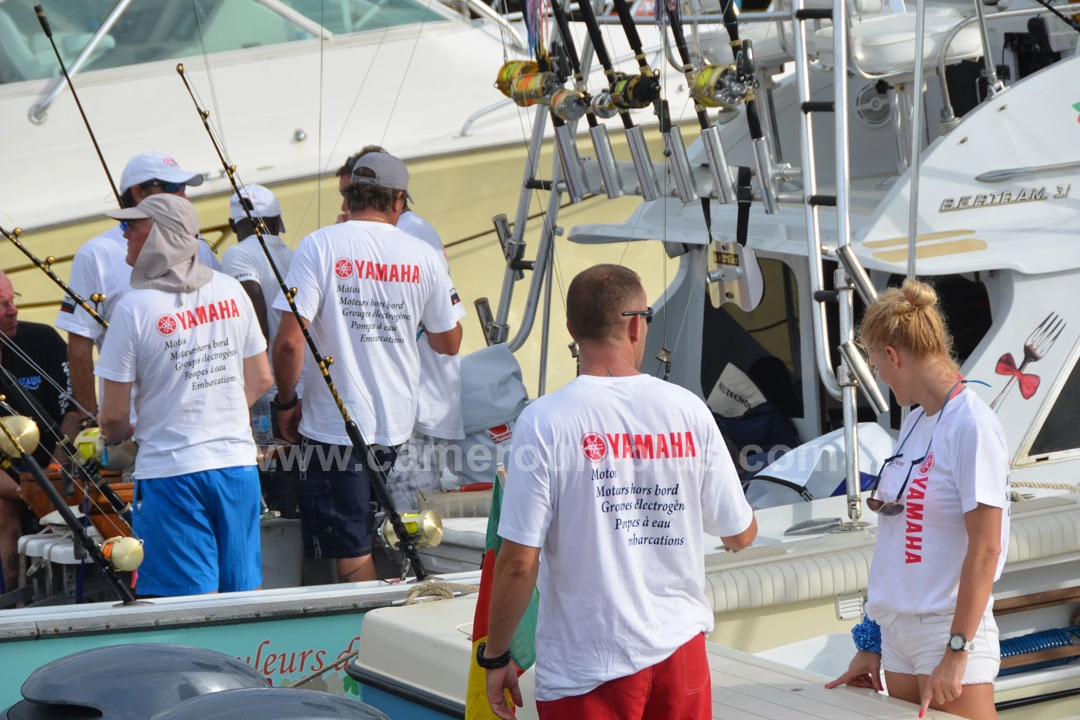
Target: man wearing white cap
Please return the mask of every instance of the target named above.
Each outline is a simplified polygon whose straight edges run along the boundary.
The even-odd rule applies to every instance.
[[[260,535],[260,487],[247,408],[269,388],[271,380],[265,342],[249,299],[238,282],[196,260],[199,223],[195,209],[186,199],[170,193],[147,197],[136,207],[106,213],[124,222],[131,290],[116,304],[95,372],[105,380],[99,424],[107,443],[116,444],[133,436],[139,447],[133,473],[136,484],[132,529],[144,543],[145,561],[140,568],[137,589],[141,595],[159,596],[250,590],[261,586]],[[138,418],[133,428],[128,419],[132,402]]]
[[[410,438],[416,416],[420,366],[416,329],[422,321],[434,351],[455,355],[460,347],[462,307],[437,252],[394,226],[405,208],[409,175],[402,160],[377,151],[356,159],[350,184],[343,190],[351,220],[315,231],[300,242],[285,284],[297,289],[295,302],[321,353],[335,358],[331,373],[342,401],[367,444],[384,446],[373,455],[386,468],[392,467],[398,447]],[[278,385],[279,426],[285,440],[300,440],[310,458],[297,483],[306,553],[311,557],[336,558],[339,581],[371,580],[378,577],[371,556],[372,532],[369,516],[370,480],[365,459],[354,450],[335,402],[313,362],[303,367],[305,383],[302,413],[294,389],[303,365],[306,341],[282,294],[273,306],[284,311],[272,354]]]
[[[265,337],[272,346],[280,320],[280,314],[268,311],[280,290],[276,277],[256,234],[248,215],[257,220],[261,219],[264,225],[263,240],[283,278],[288,274],[294,252],[285,245],[280,236],[285,230],[280,204],[273,192],[261,185],[250,184],[241,188],[239,194],[233,194],[230,199],[230,226],[237,235],[238,243],[224,251],[222,258],[223,271],[240,282],[251,299]],[[241,203],[241,196],[251,204],[246,213]]]
[[[130,289],[129,278],[130,269],[125,262],[126,244],[122,227],[117,226],[88,241],[74,256],[69,283],[74,292],[90,303],[94,294],[103,294],[106,300],[96,306],[98,311],[107,322],[119,299]],[[93,352],[95,344],[100,349],[104,332],[101,326],[69,297],[65,297],[55,322],[56,328],[68,331],[68,360],[73,396],[77,404],[96,414],[98,410],[97,394],[93,373]],[[146,197],[161,193],[167,193],[185,197],[186,186],[199,186],[203,181],[202,175],[181,169],[173,157],[157,152],[149,152],[134,156],[127,164],[121,176],[121,203],[124,208],[134,207]],[[198,252],[200,261],[215,269],[221,268],[211,248],[204,242],[199,242]],[[63,430],[72,439],[79,430],[67,423]]]

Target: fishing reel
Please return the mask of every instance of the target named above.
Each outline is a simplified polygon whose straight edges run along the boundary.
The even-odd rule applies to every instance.
[[[609,89],[611,101],[617,109],[642,109],[652,106],[660,97],[660,83],[656,76],[647,74],[627,75],[620,73],[616,73]]]
[[[407,513],[400,516],[410,537],[414,539],[414,546],[417,548],[434,547],[440,544],[443,536],[442,520],[436,511],[428,509],[418,513]],[[383,523],[380,530],[380,535],[389,547],[397,549],[401,543],[389,517]]]
[[[112,565],[116,570],[124,572],[131,572],[139,567],[144,558],[143,542],[133,537],[123,536],[117,536],[105,540],[101,545],[102,554]]]
[[[500,92],[523,108],[539,103],[546,104],[561,84],[557,74],[550,72],[542,72],[535,61],[512,60],[503,64],[498,71],[495,86]]]
[[[697,103],[704,107],[719,108],[725,111],[735,111],[740,104],[753,99],[756,80],[754,76],[754,64],[752,46],[749,40],[740,40],[731,43],[734,62],[728,65],[707,65],[692,72],[690,83],[690,94]]]
[[[111,470],[124,471],[133,466],[137,450],[136,444],[130,439],[115,445],[107,445],[105,439],[101,434],[100,428],[90,427],[81,431],[74,440],[74,444],[83,462],[96,461],[101,467]]]
[[[12,415],[0,418],[0,424],[5,425],[5,430],[0,433],[0,452],[4,456],[0,461],[0,466],[6,468],[10,466],[12,460],[22,456],[22,451],[32,454],[38,447],[40,440],[40,431],[35,421],[29,417],[18,415]]]

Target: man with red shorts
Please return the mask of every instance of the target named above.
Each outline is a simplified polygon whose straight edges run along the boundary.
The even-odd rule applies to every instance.
[[[503,541],[495,566],[487,643],[480,646],[477,662],[487,669],[487,695],[493,711],[501,718],[513,718],[503,690],[520,706],[521,697],[507,648],[540,576],[535,691],[540,720],[556,718],[690,720],[712,720],[711,685],[704,640],[713,627],[713,613],[704,593],[703,531],[720,536],[730,551],[748,546],[757,534],[756,522],[722,438],[707,406],[691,392],[640,372],[651,309],[638,275],[618,265],[598,265],[577,275],[567,292],[567,326],[580,348],[580,376],[563,389],[534,401],[519,417],[499,528]]]

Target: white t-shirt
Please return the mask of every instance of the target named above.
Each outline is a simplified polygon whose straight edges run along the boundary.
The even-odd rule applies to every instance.
[[[72,290],[98,311],[107,322],[121,297],[130,290],[130,277],[131,267],[126,264],[127,243],[119,226],[115,226],[85,243],[76,253],[72,262],[69,284]],[[57,328],[94,340],[100,350],[104,328],[69,297],[65,296],[55,323]],[[105,293],[105,303],[95,306],[91,298],[94,293]]]
[[[717,536],[733,536],[747,529],[753,518],[729,454],[713,418],[703,402],[687,390],[644,374],[627,377],[582,376],[556,392],[536,400],[524,410],[517,421],[498,535],[519,544],[541,548],[535,697],[546,701],[585,693],[612,679],[628,676],[663,660],[696,635],[713,629],[713,613],[703,591],[705,580],[702,530]]]
[[[256,236],[252,235],[224,251],[222,258],[223,272],[241,282],[254,281],[260,285],[266,308],[269,333],[269,343],[272,347],[281,319],[280,313],[270,312],[274,301],[281,291],[276,277]],[[264,235],[263,238],[282,277],[286,277],[293,257],[293,250],[287,247],[278,235]]]
[[[109,380],[134,383],[133,404],[138,416],[134,437],[139,445],[133,477],[140,479],[167,477],[229,467],[254,465],[256,460],[244,388],[243,359],[265,352],[266,344],[248,296],[237,281],[216,271],[211,281],[194,292],[180,294],[149,289],[130,290],[115,309],[96,370],[96,375]]]
[[[87,242],[78,250],[73,258],[69,283],[71,289],[93,307],[108,322],[120,299],[131,290],[130,281],[131,267],[126,263],[127,243],[118,224]],[[100,350],[105,329],[69,297],[65,296],[55,323],[58,328],[93,340]],[[220,270],[221,266],[209,245],[204,241],[199,243],[198,260],[214,269]],[[95,305],[90,297],[96,293],[103,293],[107,296],[103,304]]]
[[[980,504],[1004,508],[1001,532],[1002,551],[994,578],[999,578],[1007,556],[1009,532],[1009,460],[1004,432],[995,413],[969,388],[949,400],[940,413],[926,417],[921,409],[912,410],[901,429],[900,438],[907,438],[897,452],[902,455],[883,471],[877,496],[888,501],[897,498],[912,461],[925,457],[912,472],[904,493],[905,510],[892,517],[878,515],[878,536],[869,577],[867,613],[874,619],[888,613],[947,613],[955,610],[962,563],[968,546],[964,515]]]
[[[426,332],[422,332],[418,340],[421,367],[416,428],[422,434],[442,439],[464,439],[464,430],[461,407],[461,381],[460,356],[439,353],[430,347]],[[399,219],[397,227],[431,245],[440,254],[449,275],[449,266],[441,240],[433,226],[414,212],[408,210]]]
[[[416,336],[420,321],[432,332],[448,332],[465,313],[439,257],[433,249],[396,227],[380,222],[349,221],[315,231],[299,243],[286,283],[298,289],[295,299],[300,315],[310,321],[310,332],[320,352],[335,359],[329,371],[345,406],[367,442],[398,446],[410,437],[416,416],[420,364]],[[314,361],[304,366],[305,395],[299,431],[307,437],[326,443],[351,445],[338,410]],[[284,296],[279,293],[273,307],[278,310],[289,309]]]

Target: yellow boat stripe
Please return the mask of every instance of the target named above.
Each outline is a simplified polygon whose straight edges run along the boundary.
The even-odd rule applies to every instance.
[[[944,231],[932,233],[921,234],[916,237],[916,243],[928,242],[930,241],[974,234],[976,231],[972,229],[957,229],[959,230]],[[863,243],[864,247],[869,249],[889,247],[900,245],[905,245],[909,242],[907,236],[867,241]]]
[[[969,238],[928,245],[921,245],[916,247],[916,259],[923,259],[985,250],[988,246],[986,242],[977,238]],[[909,252],[905,249],[891,250],[874,253],[873,257],[884,262],[895,263],[905,261]]]

